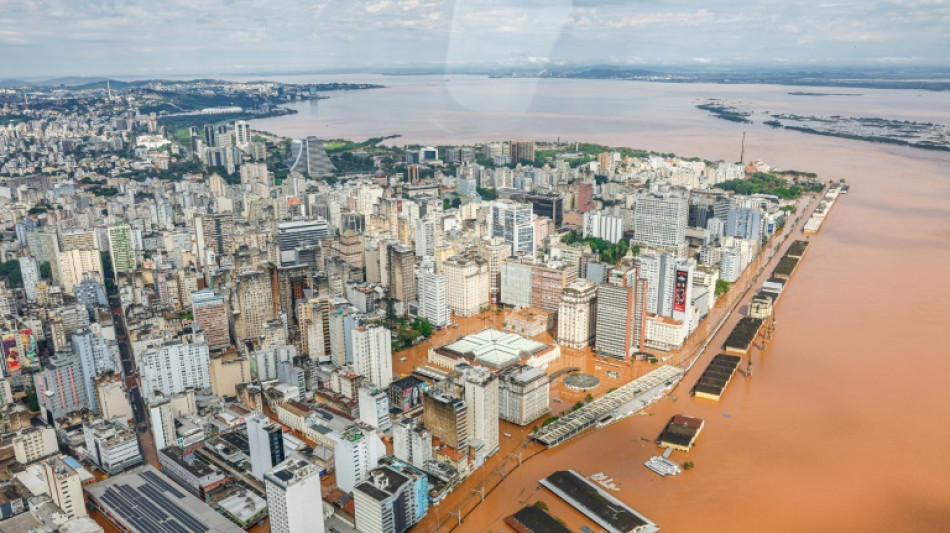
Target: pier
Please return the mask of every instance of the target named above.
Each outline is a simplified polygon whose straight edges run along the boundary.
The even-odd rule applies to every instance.
[[[556,471],[539,483],[610,533],[653,533],[658,531],[656,524],[596,486],[573,470]]]
[[[680,367],[662,366],[655,370],[593,401],[574,411],[566,413],[558,419],[539,428],[531,434],[532,438],[550,447],[558,445],[595,425],[605,425],[623,419],[662,397],[663,392],[677,383],[684,372]]]

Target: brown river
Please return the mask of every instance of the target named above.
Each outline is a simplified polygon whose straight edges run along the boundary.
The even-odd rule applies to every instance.
[[[540,499],[573,529],[598,527],[538,485],[538,480],[559,469],[572,468],[586,476],[603,471],[621,487],[614,495],[668,531],[752,531],[787,532],[950,531],[950,347],[946,344],[950,326],[950,235],[950,154],[775,130],[759,125],[739,125],[710,117],[692,106],[704,98],[722,98],[777,112],[895,118],[950,124],[950,95],[912,91],[847,90],[862,96],[792,96],[789,87],[651,84],[613,81],[501,80],[471,77],[353,77],[333,81],[369,81],[392,86],[385,89],[334,94],[327,100],[295,104],[301,114],[254,122],[255,127],[284,135],[362,138],[399,133],[398,142],[444,144],[514,138],[590,141],[716,159],[737,160],[741,131],[747,131],[746,156],[780,167],[817,172],[823,179],[847,179],[853,189],[836,204],[777,306],[777,334],[765,352],[753,351],[754,376],[750,381],[737,374],[720,402],[691,398],[687,392],[730,328],[725,327],[677,391],[678,400],[665,399],[650,410],[653,416],[635,416],[535,456],[514,471],[454,531],[511,531],[502,518]],[[672,478],[659,478],[641,464],[661,451],[652,443],[668,418],[677,412],[705,419],[706,427],[688,458],[696,468]],[[671,459],[683,463],[687,456],[677,451]],[[299,77],[285,81],[318,81],[318,77]]]

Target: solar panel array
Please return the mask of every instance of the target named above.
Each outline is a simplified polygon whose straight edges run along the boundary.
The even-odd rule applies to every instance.
[[[118,514],[122,521],[136,530],[145,533],[207,533],[211,528],[192,515],[185,509],[168,498],[164,492],[174,495],[179,499],[185,496],[151,471],[139,472],[139,477],[148,482],[137,487],[118,483],[107,489],[100,498],[110,509],[113,513]]]

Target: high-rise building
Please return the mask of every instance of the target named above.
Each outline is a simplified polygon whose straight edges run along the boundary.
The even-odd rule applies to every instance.
[[[500,237],[490,237],[480,241],[478,248],[479,256],[485,260],[488,264],[489,282],[489,299],[492,304],[500,303],[501,286],[502,262],[512,255],[512,245]]]
[[[427,215],[416,222],[415,241],[415,252],[417,256],[422,257],[428,256],[435,257],[435,250],[442,244],[442,220],[438,213]]]
[[[59,449],[55,430],[51,427],[40,427],[32,426],[16,432],[12,439],[14,450],[15,460],[23,465],[27,465],[40,459],[50,456],[59,452]]]
[[[94,414],[100,414],[100,408],[96,392],[95,382],[97,377],[102,374],[118,371],[117,356],[117,350],[106,341],[104,337],[86,328],[82,328],[71,337],[72,352],[78,356],[82,372],[85,393],[87,397],[86,404]]]
[[[339,435],[331,434],[336,443],[333,449],[337,487],[346,492],[353,492],[354,487],[367,479],[370,471],[377,466],[381,457],[386,454],[385,445],[374,431],[364,431],[354,424],[348,427]]]
[[[534,255],[536,246],[535,237],[535,225],[532,218],[532,205],[518,203],[507,200],[496,200],[489,203],[489,210],[487,220],[489,236],[500,237],[512,245],[513,253],[517,255]]]
[[[234,250],[234,215],[230,211],[225,213],[203,214],[195,218],[195,225],[198,248],[201,262],[205,264],[207,253],[212,251],[216,257],[233,254]]]
[[[59,252],[57,260],[60,277],[59,283],[65,291],[72,292],[74,286],[82,282],[84,278],[91,277],[100,283],[104,283],[100,254],[96,251],[73,249],[72,250]]]
[[[308,175],[312,178],[325,177],[333,174],[335,168],[326,153],[323,143],[317,137],[311,136],[304,139],[296,139],[292,142],[291,147],[293,162],[291,166],[292,171]]]
[[[533,162],[535,159],[535,140],[513,140],[509,142],[509,146],[510,162],[517,163],[523,161],[528,161]]]
[[[236,292],[238,302],[239,312],[234,321],[235,335],[239,340],[259,337],[264,331],[264,324],[274,318],[273,291],[270,276],[261,271],[247,271],[239,274]]]
[[[388,284],[391,298],[401,303],[403,316],[408,314],[409,303],[416,300],[415,257],[411,248],[400,244],[397,244],[387,247]]]
[[[352,331],[353,353],[353,366],[356,373],[367,377],[370,383],[379,388],[386,388],[392,380],[392,343],[390,330],[380,325],[369,325],[356,328]]]
[[[619,267],[611,270],[607,283],[599,286],[597,294],[595,332],[595,348],[598,352],[611,357],[625,359],[642,349],[646,311],[645,293],[647,288],[647,282],[639,277],[637,268],[627,267]]]
[[[151,432],[153,436],[156,450],[160,451],[168,447],[177,445],[177,433],[175,423],[175,414],[173,406],[169,400],[165,399],[157,402],[151,402],[149,405],[149,420]]]
[[[88,516],[83,495],[82,482],[78,473],[61,458],[57,457],[46,460],[43,464],[48,492],[53,502],[65,513],[68,518],[80,518]]]
[[[403,533],[422,518],[417,511],[417,493],[413,482],[405,471],[401,472],[390,466],[381,466],[371,472],[367,480],[356,487],[353,497],[356,515],[356,529],[363,533]]]
[[[550,411],[549,398],[550,377],[545,371],[535,367],[518,365],[505,369],[499,377],[499,418],[523,426],[528,425]]]
[[[557,343],[576,349],[582,349],[591,344],[594,338],[596,318],[597,285],[587,280],[578,280],[567,286],[563,291],[558,311],[558,324]]]
[[[464,400],[438,389],[428,389],[423,406],[424,426],[431,431],[433,436],[455,450],[463,450],[468,444],[468,407]]]
[[[308,249],[317,245],[331,234],[328,221],[321,218],[316,219],[288,222],[278,224],[278,247],[280,251],[280,264],[284,266],[300,263],[300,250]]]
[[[449,325],[450,320],[449,309],[447,305],[447,281],[445,276],[429,270],[420,270],[417,274],[417,284],[418,316],[427,319],[432,326],[441,328]]]
[[[689,314],[692,280],[692,276],[695,265],[694,261],[669,254],[643,254],[637,257],[640,270],[640,276],[648,282],[646,311],[649,313],[682,320]]]
[[[357,530],[363,533],[405,533],[414,523],[414,496],[413,485],[407,476],[388,466],[383,466],[372,471],[365,482],[360,483],[354,490],[355,519]]]
[[[468,407],[468,445],[476,448],[476,457],[483,459],[493,455],[499,449],[499,382],[496,375],[487,369],[480,367],[472,367],[464,372],[464,388],[465,402]]]
[[[283,439],[283,434],[281,426],[263,415],[255,415],[247,418],[246,423],[246,429],[251,462],[251,472],[254,477],[260,480],[264,479],[265,473],[285,460],[285,453]]]
[[[688,219],[688,202],[687,197],[673,194],[661,195],[657,194],[647,197],[637,198],[634,211],[635,228],[634,241],[640,245],[670,248],[679,248],[685,240],[685,232]]]
[[[376,429],[383,434],[389,434],[392,429],[392,424],[389,412],[389,398],[386,390],[378,388],[372,385],[368,385],[359,389],[358,395],[359,417],[360,421]]]
[[[87,274],[83,276],[81,283],[73,284],[73,294],[76,300],[85,307],[91,319],[96,316],[96,307],[108,307],[108,301],[105,289],[103,283],[99,280],[99,276]]]
[[[85,391],[85,385],[79,356],[69,351],[57,353],[45,361],[42,371],[33,375],[36,394],[46,422],[50,424],[66,415],[88,407],[88,397]]]
[[[235,122],[234,126],[236,145],[240,148],[245,148],[251,143],[251,130],[250,125],[247,121],[239,120]]]
[[[490,277],[488,262],[478,257],[453,256],[443,263],[443,272],[445,276],[447,306],[458,316],[467,317],[479,313],[482,308],[489,305]]]
[[[36,286],[41,280],[39,264],[32,255],[19,257],[19,262],[23,285],[24,290],[28,300],[36,301]]]
[[[607,214],[602,211],[584,213],[583,222],[583,238],[589,238],[591,237],[605,240],[612,243],[617,243],[621,241],[623,237],[623,218]]]
[[[577,268],[575,264],[553,261],[547,264],[537,264],[532,266],[531,277],[531,307],[552,313],[558,312],[562,292],[564,288],[577,279]]]
[[[526,195],[525,201],[531,204],[533,208],[533,213],[541,217],[546,217],[554,222],[555,227],[561,227],[563,220],[564,201],[563,197],[556,193],[536,193]]]
[[[108,421],[100,419],[96,419],[83,424],[83,432],[87,453],[86,458],[92,462],[101,470],[110,475],[115,475],[133,466],[143,464],[143,457],[136,435],[130,431]]]
[[[128,272],[134,270],[136,265],[135,254],[133,248],[133,242],[132,229],[127,223],[108,227],[108,233],[110,253],[113,269],[117,277],[119,272]]]
[[[728,236],[738,237],[749,240],[758,241],[762,238],[764,221],[761,214],[757,209],[745,207],[730,209],[727,218],[725,226],[725,235]]]
[[[210,349],[224,348],[230,345],[229,320],[229,312],[226,299],[222,296],[209,289],[191,293],[192,310],[195,324],[200,328]]]
[[[271,533],[324,533],[320,476],[316,467],[305,461],[297,459],[289,459],[276,466],[265,474],[264,480]]]
[[[432,435],[430,431],[413,419],[405,418],[393,426],[393,454],[398,459],[422,469],[427,461],[432,459]]]
[[[533,261],[524,261],[516,257],[509,257],[502,262],[500,303],[517,308],[531,307],[533,292],[532,275],[534,265]]]
[[[594,197],[594,183],[590,182],[578,182],[577,190],[576,209],[582,213],[586,213],[593,210],[595,208]]]
[[[151,348],[145,351],[140,358],[139,367],[144,395],[150,396],[157,391],[167,396],[182,392],[189,388],[202,389],[210,387],[210,362],[208,346],[205,342],[196,342],[191,344],[173,343],[166,343],[159,347]]]

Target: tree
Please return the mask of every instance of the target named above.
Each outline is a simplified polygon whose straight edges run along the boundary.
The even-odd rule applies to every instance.
[[[412,324],[412,328],[418,331],[422,336],[426,337],[430,337],[432,334],[434,329],[429,320],[423,317],[416,317]]]
[[[718,296],[724,294],[728,292],[730,288],[730,283],[722,279],[718,279],[716,282],[715,295]]]
[[[47,261],[40,264],[40,274],[42,279],[48,280],[52,280],[52,270],[51,263]]]
[[[536,507],[545,511],[549,509],[548,505],[544,502],[540,500],[539,500],[533,504]]]

